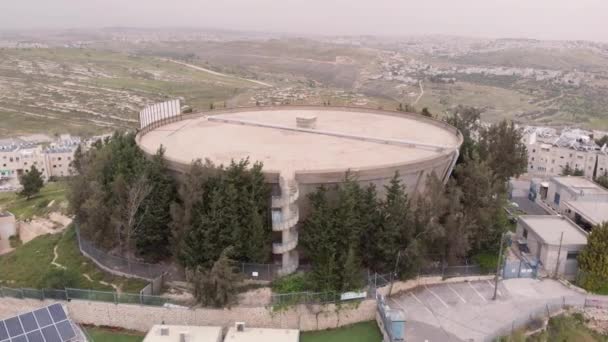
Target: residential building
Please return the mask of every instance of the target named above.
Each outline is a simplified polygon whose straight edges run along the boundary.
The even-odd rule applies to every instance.
[[[154,325],[148,332],[143,341],[146,342],[222,342],[222,327],[210,326],[194,326],[172,325],[166,325]]]
[[[538,261],[543,271],[548,275],[554,276],[555,275],[563,277],[570,280],[575,279],[578,272],[578,265],[577,258],[580,252],[587,244],[587,235],[582,229],[566,218],[555,215],[523,215],[518,218],[516,233],[516,237],[519,244],[519,250],[530,260],[534,260]]]
[[[30,171],[34,165],[42,174],[43,179],[47,180],[53,177],[61,177],[73,175],[73,171],[70,165],[74,156],[75,151],[82,141],[78,138],[74,138],[68,135],[62,135],[59,139],[51,143],[30,142],[25,139],[13,139],[0,141],[0,179],[5,180],[18,179],[19,176]]]
[[[584,177],[591,179],[603,175],[608,172],[608,154],[606,148],[597,146],[593,140],[591,133],[579,130],[564,130],[559,136],[554,130],[540,127],[527,127],[524,134],[524,139],[528,152],[528,165],[527,174],[534,177],[548,177],[561,175],[564,169],[568,166],[573,170],[578,170],[583,173]]]

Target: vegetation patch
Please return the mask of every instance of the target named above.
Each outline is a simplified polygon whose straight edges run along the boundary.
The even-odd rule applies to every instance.
[[[40,236],[25,244],[8,254],[0,256],[0,281],[3,286],[31,288],[64,288],[67,284],[71,287],[104,291],[114,291],[114,287],[98,282],[102,281],[116,285],[126,292],[137,293],[148,283],[142,280],[113,276],[99,269],[87,258],[80,254],[76,239],[75,230],[71,227],[63,234],[49,234]],[[65,269],[52,265],[56,245],[58,257],[54,262],[65,267]],[[91,279],[90,281],[84,274],[88,275]]]
[[[381,334],[376,322],[374,321],[369,321],[355,324],[335,329],[311,332],[305,332],[301,333],[301,342],[377,342],[382,340]]]
[[[18,220],[25,220],[33,218],[35,216],[42,217],[52,212],[60,210],[67,205],[66,197],[67,193],[67,182],[59,182],[49,182],[42,188],[38,194],[28,199],[11,192],[0,193],[0,208],[13,213]]]
[[[98,342],[139,342],[143,341],[144,337],[142,333],[138,332],[115,328],[106,327],[102,327],[88,326],[90,327],[85,327],[87,334],[91,337],[93,341]]]

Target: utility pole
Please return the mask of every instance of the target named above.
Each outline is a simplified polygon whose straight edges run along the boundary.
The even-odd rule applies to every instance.
[[[500,271],[501,267],[501,263],[503,251],[503,245],[504,241],[505,233],[502,233],[500,242],[500,246],[498,258],[497,263],[497,268],[495,276],[495,283],[494,294],[492,299],[496,301],[497,295],[497,291],[499,276]]]
[[[399,249],[396,260],[394,272],[391,278],[390,289],[389,287],[388,297],[392,296],[391,295],[394,281],[395,276],[396,278],[399,263],[401,254],[401,252]]]
[[[560,264],[561,249],[562,249],[563,236],[564,232],[563,231],[561,232],[559,248],[558,252],[556,265],[554,274],[554,278],[557,278],[559,268]]]

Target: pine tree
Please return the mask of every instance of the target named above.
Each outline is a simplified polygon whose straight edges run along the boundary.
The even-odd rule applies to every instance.
[[[608,250],[608,222],[593,228],[587,239],[587,244],[578,257],[578,261],[581,274],[580,280],[583,287],[590,291],[597,291],[608,282],[608,253],[605,252]]]
[[[138,254],[144,256],[146,260],[155,261],[165,258],[171,253],[169,244],[171,235],[171,216],[170,209],[176,198],[176,187],[174,181],[169,174],[164,158],[164,149],[161,147],[146,166],[145,175],[150,187],[150,193],[145,199],[139,212],[139,218],[140,222],[139,229],[135,232],[136,246]]]
[[[334,240],[333,213],[330,207],[327,197],[327,189],[320,187],[317,191],[309,195],[311,207],[311,213],[303,223],[303,228],[300,234],[300,241],[304,252],[310,260],[313,267],[311,274],[311,282],[316,291],[330,291],[340,287],[339,266],[336,260],[336,253]]]
[[[488,165],[495,175],[496,182],[505,185],[509,178],[518,176],[526,172],[528,160],[526,147],[522,141],[522,134],[520,130],[515,127],[514,123],[508,123],[505,119],[498,124],[493,125],[486,129],[481,130],[481,132],[478,146],[479,156],[481,160],[487,161]],[[471,153],[468,157],[474,157]]]
[[[33,196],[39,193],[42,188],[44,183],[41,172],[33,165],[28,173],[23,174],[20,178],[20,183],[23,187],[20,193],[19,192],[20,196],[25,196],[27,201]]]
[[[388,272],[393,270],[399,251],[407,246],[413,237],[413,228],[408,221],[409,204],[405,188],[402,184],[399,173],[397,171],[389,183],[389,185],[385,186],[386,198],[383,202],[381,207],[382,217],[382,229],[377,237],[377,242],[376,251],[378,254],[377,266],[379,272]]]
[[[212,267],[208,271],[199,267],[195,273],[193,281],[195,289],[195,297],[204,305],[218,307],[228,307],[235,302],[237,294],[237,283],[241,279],[235,268],[235,262],[231,257],[233,251],[232,247],[228,247],[223,250],[218,259],[214,262]]]

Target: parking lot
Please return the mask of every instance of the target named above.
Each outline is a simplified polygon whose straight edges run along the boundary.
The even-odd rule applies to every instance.
[[[499,282],[496,301],[492,299],[494,294],[494,280],[482,280],[469,282],[447,283],[436,285],[421,286],[412,291],[404,293],[390,299],[389,304],[394,307],[403,309],[406,314],[406,322],[410,322],[410,327],[416,327],[415,336],[407,335],[409,341],[464,341],[468,340],[483,341],[492,337],[511,322],[525,316],[543,306],[549,301],[560,300],[566,296],[570,300],[575,300],[578,294],[568,289],[559,283],[551,280],[519,279],[512,279]],[[414,323],[425,323],[422,327]],[[428,336],[436,336],[430,340]]]

